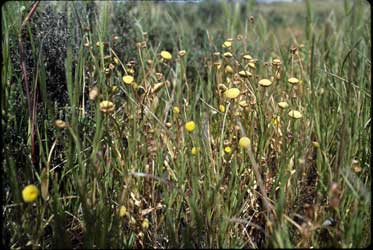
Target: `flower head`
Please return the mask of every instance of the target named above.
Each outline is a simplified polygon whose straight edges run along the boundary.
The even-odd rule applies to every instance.
[[[227,89],[224,93],[224,96],[227,98],[232,99],[237,98],[240,94],[240,90],[237,88],[229,88],[231,89]]]
[[[119,216],[122,217],[124,217],[126,214],[126,207],[122,205],[120,208],[119,212]]]
[[[173,109],[174,114],[179,114],[180,112],[180,110],[178,106],[174,106]]]
[[[102,101],[99,105],[100,107],[100,111],[104,113],[110,113],[114,111],[115,107],[115,104],[114,106],[113,102],[105,100],[106,101]]]
[[[178,53],[179,56],[182,57],[186,54],[186,51],[184,50],[180,50]]]
[[[225,106],[223,105],[219,105],[219,111],[223,113],[225,112]]]
[[[54,121],[54,125],[58,128],[66,128],[67,126],[66,122],[65,122],[62,120],[58,119]]]
[[[185,126],[186,130],[190,132],[191,132],[195,129],[196,125],[195,125],[194,121],[190,121],[186,123]]]
[[[145,231],[146,230],[149,228],[149,222],[147,218],[145,218],[142,223],[142,227]]]
[[[288,114],[289,116],[295,119],[298,119],[302,118],[302,115],[299,111],[295,110],[291,110]]]
[[[27,185],[22,191],[22,196],[24,201],[28,203],[34,202],[37,198],[39,194],[39,190],[38,189],[35,185],[31,184],[29,185]]]
[[[240,138],[239,143],[239,145],[243,148],[248,148],[248,146],[249,146],[251,142],[249,138],[245,136],[245,137]]]
[[[226,52],[223,54],[225,58],[231,58],[233,56],[231,52]]]
[[[293,85],[295,85],[299,83],[299,80],[297,78],[293,77],[292,77],[288,79],[288,82]]]
[[[162,51],[160,55],[161,55],[161,57],[165,60],[171,60],[172,58],[172,56],[170,52],[166,51]]]
[[[127,84],[131,84],[134,80],[133,76],[129,75],[125,75],[125,77],[124,75],[122,79],[123,81],[123,82]]]
[[[200,152],[200,147],[192,147],[191,151],[192,155],[196,155],[197,154]]]
[[[232,151],[231,147],[227,146],[224,148],[224,152],[228,154],[230,154]]]
[[[252,60],[253,59],[251,55],[247,54],[246,54],[242,57],[247,60]]]
[[[284,102],[279,102],[278,105],[280,108],[284,109],[290,106],[289,105],[288,103],[283,101]]]
[[[223,48],[228,48],[232,46],[232,41],[228,41],[228,40],[223,43]]]
[[[271,85],[273,83],[268,79],[262,79],[259,81],[259,85],[264,86],[262,87],[267,87]]]
[[[239,72],[239,75],[242,77],[248,77],[252,76],[252,73],[251,72],[242,70],[242,71]]]

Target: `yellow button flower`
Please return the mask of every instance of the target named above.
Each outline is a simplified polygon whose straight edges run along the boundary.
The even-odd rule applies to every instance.
[[[223,44],[223,48],[228,48],[232,46],[232,42],[230,41],[225,41]]]
[[[147,218],[145,218],[142,223],[142,227],[145,231],[146,230],[149,228],[149,222]]]
[[[234,72],[233,68],[229,65],[228,64],[225,68],[225,73],[228,73],[226,74],[230,73],[230,74],[234,73]]]
[[[173,112],[176,114],[179,114],[180,112],[180,110],[178,106],[174,106],[173,108]]]
[[[253,59],[251,55],[247,54],[246,54],[242,57],[247,60],[252,60]]]
[[[245,137],[240,138],[239,143],[239,145],[243,148],[248,148],[248,147],[250,144],[251,143],[249,138],[245,136]]]
[[[239,72],[239,75],[242,77],[248,77],[252,76],[252,73],[251,72],[242,70],[242,71]]]
[[[231,52],[226,52],[223,54],[225,56],[223,57],[230,58],[233,56]]]
[[[271,85],[273,83],[268,79],[262,79],[259,81],[259,85],[264,86],[262,87],[267,87]]]
[[[161,53],[161,57],[166,60],[171,60],[172,58],[172,56],[170,52],[166,51],[162,51]]]
[[[299,83],[299,80],[297,78],[293,77],[292,77],[288,79],[288,82],[293,85],[295,85]]]
[[[238,97],[240,93],[240,90],[237,88],[231,88],[229,89],[224,92],[224,96],[227,98],[233,99]]]
[[[192,147],[191,153],[193,154],[191,155],[195,155],[199,153],[200,151],[200,147]]]
[[[227,146],[224,148],[225,153],[230,154],[232,151],[231,147]]]
[[[186,123],[185,126],[186,130],[190,132],[191,132],[195,129],[196,125],[195,125],[194,121],[190,121]]]
[[[295,119],[299,119],[302,118],[302,114],[298,111],[294,110],[291,110],[288,114],[289,116]]]
[[[278,105],[280,108],[284,109],[290,106],[289,105],[287,102],[279,102]]]
[[[38,189],[35,185],[31,184],[29,185],[28,185],[23,189],[22,194],[23,200],[28,203],[34,202],[37,198],[39,194],[39,190]]]
[[[122,217],[124,217],[126,214],[126,207],[122,205],[120,208],[119,212],[119,216]]]
[[[224,113],[225,111],[225,106],[223,105],[219,105],[219,108],[220,112]]]
[[[107,100],[103,101],[99,104],[100,108],[100,111],[104,113],[110,113],[114,111],[115,107],[115,105],[110,101],[105,101]]]
[[[125,77],[124,75],[122,79],[123,81],[123,82],[127,84],[131,84],[134,80],[133,76],[129,75],[125,75]]]

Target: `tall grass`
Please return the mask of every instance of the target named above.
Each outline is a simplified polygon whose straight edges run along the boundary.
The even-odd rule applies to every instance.
[[[55,4],[56,11],[66,11],[69,34],[64,67],[68,102],[59,105],[46,90],[50,81],[43,60],[50,55],[44,54],[42,41],[35,39],[32,21],[28,22],[28,36],[23,33],[24,43],[32,44],[28,59],[32,62],[29,68],[30,96],[34,96],[37,163],[31,161],[31,121],[17,54],[18,45],[14,43],[24,18],[30,9],[30,3],[9,2],[2,6],[2,88],[1,96],[3,139],[3,245],[12,248],[82,248],[187,247],[198,248],[325,247],[365,247],[370,244],[371,184],[370,166],[371,150],[371,59],[370,21],[367,5],[364,1],[330,2],[327,10],[319,10],[312,0],[291,5],[293,13],[284,5],[256,5],[252,0],[246,4],[207,1],[199,4],[133,3],[71,3]],[[22,202],[22,190],[28,184],[36,184],[41,195],[32,203]],[[238,87],[241,95],[235,99],[225,98],[225,89]],[[241,148],[239,141],[245,135],[252,141],[248,148]],[[195,121],[196,127],[191,133],[184,128],[187,121]],[[255,58],[253,69],[242,56],[248,54]],[[272,85],[266,88],[257,83],[263,78],[271,80]],[[289,117],[289,110],[301,111],[301,119]],[[123,20],[115,35],[108,27]],[[164,49],[172,53],[169,61],[159,55]],[[231,48],[223,48],[222,44],[230,38],[234,39]],[[113,102],[113,110],[105,111],[104,101]],[[127,85],[122,78],[128,74],[135,80]],[[278,106],[279,101],[286,101],[290,106],[285,110]],[[244,69],[253,75],[247,78],[237,74]],[[301,82],[294,86],[287,81],[293,76]],[[41,3],[37,10],[41,12],[47,4]],[[233,57],[222,56],[229,50]],[[278,67],[273,59],[281,59]],[[177,54],[185,49],[186,55]],[[234,69],[231,74],[226,66]]]

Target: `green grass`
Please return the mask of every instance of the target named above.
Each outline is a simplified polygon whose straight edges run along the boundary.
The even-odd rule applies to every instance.
[[[34,25],[49,3],[42,3],[21,31],[21,24],[33,5],[27,2],[8,2],[2,6],[2,71],[1,96],[3,140],[3,228],[2,244],[9,248],[166,248],[181,247],[202,248],[367,247],[371,241],[371,174],[370,169],[371,147],[371,46],[369,9],[367,1],[321,1],[322,7],[312,0],[299,3],[262,5],[249,1],[243,5],[207,1],[199,4],[172,4],[150,2],[128,3],[105,2],[98,4],[87,2],[51,3],[52,9],[44,20],[63,20],[54,13],[61,12],[66,16],[67,34]],[[25,89],[18,51],[18,33],[26,49],[29,94]],[[24,203],[21,190],[28,184],[35,184],[41,193],[33,203]],[[224,88],[240,88],[240,96],[235,99],[224,98]],[[102,102],[108,100],[115,105],[112,112],[102,112]],[[257,59],[254,70],[242,56],[246,53]],[[252,141],[248,148],[240,148],[239,141],[245,135]],[[303,118],[295,119],[287,115],[291,109],[300,111]],[[125,84],[121,78],[129,73],[134,76],[133,84]],[[264,78],[271,79],[272,85],[266,88],[259,85],[258,81]],[[196,129],[189,133],[183,125],[193,119]],[[159,54],[165,49],[173,55],[171,60],[163,60]],[[67,100],[57,99],[59,87],[65,90]],[[223,48],[222,43],[230,38],[234,39],[232,48]],[[254,74],[246,79],[238,75],[242,69]],[[294,86],[287,82],[290,77],[297,77],[301,82]],[[52,49],[62,49],[62,55],[53,59]],[[54,124],[58,118],[67,124],[63,129]],[[278,103],[285,100],[290,106],[281,110]],[[67,39],[64,47],[53,47],[62,39]],[[125,217],[118,216],[122,205],[126,208]],[[271,64],[276,57],[282,61],[279,67]],[[233,68],[234,74],[224,72],[227,64]],[[53,68],[46,60],[55,61],[60,68]],[[228,59],[222,55],[229,50],[234,56]],[[62,82],[51,80],[61,72]],[[99,92],[96,98],[91,97],[95,86]],[[184,57],[177,55],[180,50],[187,51]],[[232,149],[231,153],[224,152],[227,145]],[[334,222],[329,226],[322,225],[328,220]],[[192,153],[192,147],[198,148],[196,155]],[[164,84],[159,90],[154,88],[160,83]],[[219,111],[219,105],[224,105],[225,111]],[[143,225],[146,218],[150,226]]]

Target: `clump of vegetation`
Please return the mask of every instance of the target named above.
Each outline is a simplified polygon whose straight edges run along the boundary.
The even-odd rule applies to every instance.
[[[3,55],[1,100],[3,137],[3,245],[12,248],[156,248],[183,247],[204,248],[363,247],[370,243],[370,209],[371,107],[371,62],[368,57],[371,47],[369,15],[364,2],[329,2],[325,7],[338,6],[327,14],[307,2],[291,4],[293,12],[288,12],[288,5],[262,5],[205,1],[201,4],[131,3],[94,2],[39,4],[8,2],[2,7]],[[16,50],[23,43],[26,52],[23,58]],[[213,4],[219,13],[210,10]]]

